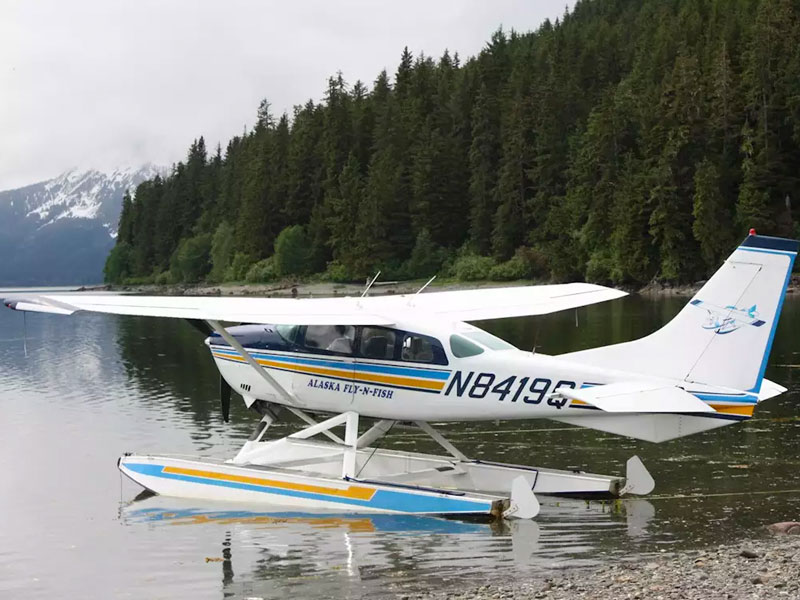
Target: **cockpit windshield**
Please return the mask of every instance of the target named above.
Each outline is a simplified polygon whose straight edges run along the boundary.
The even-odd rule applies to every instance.
[[[471,331],[463,332],[462,335],[477,342],[482,345],[491,350],[509,350],[516,349],[514,346],[503,340],[485,331],[479,329],[475,329]]]
[[[300,331],[300,326],[296,325],[287,325],[284,324],[280,325],[276,325],[275,329],[278,334],[287,344],[291,345],[296,343],[299,331]]]
[[[478,355],[484,352],[483,348],[461,335],[454,334],[450,336],[450,345],[451,351],[456,358],[464,358]]]

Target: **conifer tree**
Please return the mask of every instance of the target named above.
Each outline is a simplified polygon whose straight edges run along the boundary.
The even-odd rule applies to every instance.
[[[795,0],[690,0],[626,2],[596,0],[578,3],[562,17],[527,33],[496,31],[478,54],[465,60],[446,52],[438,59],[404,49],[392,78],[385,70],[374,79],[371,91],[360,81],[348,87],[341,72],[330,78],[321,103],[309,102],[276,119],[268,101],[261,101],[253,124],[209,156],[203,136],[193,140],[184,159],[173,165],[169,174],[141,184],[123,203],[117,246],[107,272],[110,279],[139,278],[196,277],[243,278],[252,262],[272,256],[278,234],[297,225],[310,251],[302,254],[310,272],[328,271],[333,278],[361,277],[379,268],[396,277],[430,272],[462,249],[480,254],[470,275],[489,276],[491,263],[512,257],[533,267],[527,271],[559,280],[587,279],[640,285],[654,278],[685,282],[709,273],[750,226],[765,234],[797,235],[800,218],[800,11]],[[499,276],[512,272],[506,267],[493,270]]]
[[[494,194],[498,150],[496,129],[494,123],[492,104],[487,86],[482,84],[475,102],[472,117],[472,141],[469,153],[470,181],[470,238],[473,245],[479,253],[488,254],[491,248],[492,225],[496,209]]]

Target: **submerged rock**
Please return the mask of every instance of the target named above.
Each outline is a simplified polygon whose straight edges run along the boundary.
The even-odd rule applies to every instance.
[[[796,535],[800,534],[800,522],[792,521],[782,522],[772,524],[766,527],[772,534],[781,534]]]

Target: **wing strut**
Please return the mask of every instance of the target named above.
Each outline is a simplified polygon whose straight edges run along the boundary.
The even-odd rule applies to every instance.
[[[285,388],[256,361],[244,348],[218,321],[212,320],[206,321],[231,347],[238,351],[253,368],[271,387],[275,389],[284,400],[289,404],[296,407],[303,405],[290,391]]]

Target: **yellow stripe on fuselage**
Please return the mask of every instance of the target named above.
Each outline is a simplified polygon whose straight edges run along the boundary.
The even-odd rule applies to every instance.
[[[755,404],[741,404],[733,405],[708,403],[717,413],[751,417],[754,412]],[[570,406],[593,406],[589,403],[584,401],[572,399]]]
[[[257,363],[264,366],[288,370],[300,373],[343,378],[376,383],[381,383],[405,387],[441,391],[444,387],[445,381],[429,381],[400,376],[384,375],[359,371],[352,368],[340,369],[302,365],[297,365],[280,361],[260,359],[256,358]],[[224,354],[213,353],[215,357],[234,360],[244,363],[243,357]]]
[[[355,376],[356,380],[397,385],[407,387],[413,387],[440,391],[444,386],[444,381],[428,381],[399,376],[382,375],[371,373],[367,373],[356,371]]]
[[[371,500],[376,490],[368,488],[352,486],[342,489],[283,481],[258,478],[249,476],[237,475],[194,469],[167,466],[162,469],[164,473],[206,478],[222,481],[227,481],[310,493],[362,500]]]
[[[717,413],[752,417],[753,415],[756,404],[727,405],[723,405],[710,403],[708,405],[715,409]]]

